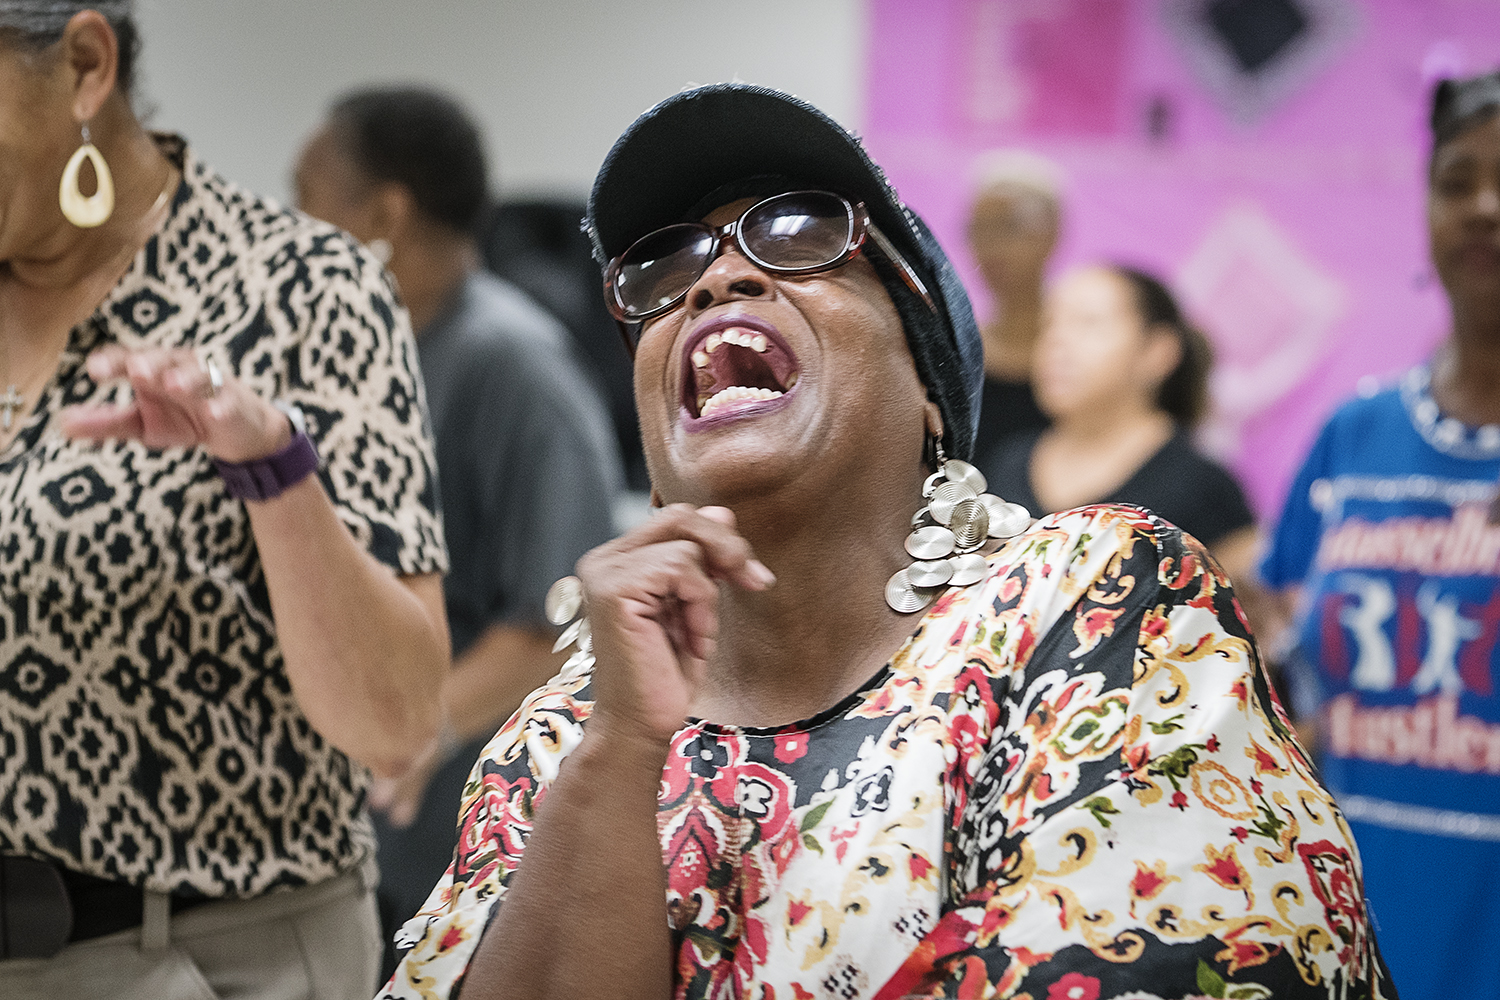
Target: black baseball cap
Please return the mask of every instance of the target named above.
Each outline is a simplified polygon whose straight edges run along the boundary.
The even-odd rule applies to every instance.
[[[768,176],[794,178],[801,184],[823,188],[864,203],[873,221],[919,276],[936,306],[935,314],[883,271],[882,278],[898,309],[919,374],[944,416],[946,452],[963,459],[972,455],[983,382],[983,347],[969,300],[947,256],[922,220],[904,204],[857,137],[812,105],[783,91],[735,82],[693,88],[669,97],[641,115],[614,144],[595,179],[584,224],[601,268],[646,233],[683,220],[709,194],[748,179]]]

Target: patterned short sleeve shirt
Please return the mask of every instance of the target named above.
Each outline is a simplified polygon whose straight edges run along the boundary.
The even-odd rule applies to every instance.
[[[318,882],[358,863],[372,847],[364,803],[368,773],[314,733],[292,695],[245,505],[227,494],[210,458],[200,449],[150,449],[129,440],[98,445],[69,440],[57,428],[66,405],[119,400],[127,388],[93,383],[83,365],[88,352],[107,344],[192,348],[266,397],[298,404],[322,458],[319,474],[341,520],[373,556],[403,575],[446,569],[432,451],[410,325],[380,267],[342,233],[246,192],[216,175],[172,136],[157,140],[184,172],[166,220],[92,317],[73,330],[55,375],[14,441],[0,455],[0,850],[43,856],[74,870],[159,890],[217,897]]]
[[[894,659],[859,691],[812,719],[770,730],[690,722],[673,739],[659,792],[657,822],[667,879],[666,916],[673,934],[675,997],[768,1000],[902,1000],[913,997],[1027,997],[1031,1000],[1110,1000],[1194,997],[1324,1000],[1393,997],[1365,910],[1359,860],[1346,823],[1316,778],[1271,694],[1232,590],[1197,541],[1137,508],[1096,506],[1047,518],[994,554],[985,580],[940,596]],[[484,751],[465,789],[454,864],[396,941],[406,953],[381,997],[430,1000],[458,995],[478,942],[506,894],[560,764],[582,739],[591,713],[591,659],[579,653],[553,683],[535,693]]]

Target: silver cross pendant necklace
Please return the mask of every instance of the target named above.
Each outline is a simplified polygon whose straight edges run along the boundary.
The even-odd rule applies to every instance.
[[[0,396],[0,429],[8,431],[12,428],[15,413],[25,405],[25,397],[19,393],[17,385],[13,383],[6,386],[4,394]]]
[[[0,394],[0,434],[9,434],[15,423],[16,414],[25,407],[27,397],[21,393],[19,381],[15,380],[11,364],[10,338],[5,332],[0,332],[0,367],[6,383],[3,394]]]
[[[3,395],[0,395],[0,432],[9,432],[13,426],[16,413],[24,407],[26,399],[19,391],[19,385],[13,381],[10,360],[9,337],[0,332],[0,363],[3,367],[6,384]]]

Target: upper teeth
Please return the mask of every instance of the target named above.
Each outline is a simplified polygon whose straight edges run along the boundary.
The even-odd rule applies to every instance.
[[[699,417],[707,416],[712,412],[728,404],[743,400],[763,401],[777,398],[783,395],[781,391],[769,389],[738,386],[730,386],[705,399],[700,399]]]
[[[765,335],[737,328],[711,334],[703,341],[701,349],[693,352],[692,359],[696,367],[705,367],[711,354],[723,343],[750,349],[758,353],[763,353],[768,349],[769,341]]]

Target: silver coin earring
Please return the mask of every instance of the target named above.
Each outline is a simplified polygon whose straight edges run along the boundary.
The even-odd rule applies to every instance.
[[[988,564],[980,550],[992,539],[1006,539],[1027,530],[1033,519],[1024,507],[987,492],[987,483],[982,473],[970,463],[945,457],[940,439],[933,439],[937,471],[926,479],[922,493],[925,504],[912,518],[912,531],[905,541],[905,549],[915,560],[910,567],[897,571],[887,582],[885,593],[887,604],[898,613],[909,614],[923,609],[945,586],[969,586],[984,577]]]
[[[544,612],[549,622],[556,626],[566,626],[551,649],[555,653],[576,642],[579,650],[585,653],[591,652],[591,630],[587,617],[578,617],[583,608],[583,589],[581,579],[571,575],[558,579],[549,589],[544,600]]]
[[[82,143],[67,162],[59,185],[59,206],[66,220],[78,228],[94,228],[100,226],[110,218],[115,205],[115,194],[112,175],[101,153],[92,143],[88,124],[82,124]],[[85,158],[92,164],[96,177],[96,189],[93,195],[84,196],[79,188],[80,174]]]

